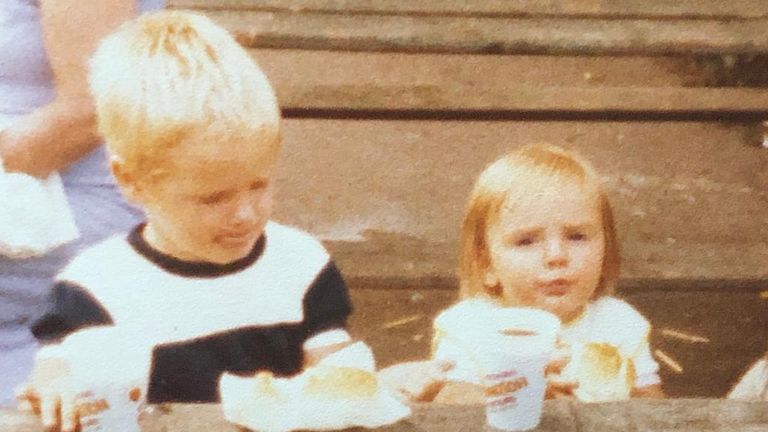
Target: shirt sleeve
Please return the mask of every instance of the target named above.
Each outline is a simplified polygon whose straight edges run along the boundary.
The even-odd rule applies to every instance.
[[[659,371],[659,366],[652,355],[650,343],[651,325],[640,313],[627,303],[622,302],[617,305],[623,306],[618,308],[621,312],[618,316],[625,326],[627,340],[628,346],[633,347],[634,354],[631,357],[635,373],[634,388],[640,388],[662,383],[658,373]]]
[[[305,319],[304,324],[304,349],[310,349],[350,341],[351,339],[346,331],[347,320],[352,311],[351,303],[346,285],[340,272],[333,262],[329,262],[319,274],[305,295],[304,302]]]
[[[636,376],[634,386],[636,388],[640,388],[652,385],[660,384],[661,380],[659,374],[659,366],[652,355],[647,335],[644,340],[640,345],[636,354],[632,360],[634,364]]]
[[[41,343],[50,343],[59,341],[68,335],[80,329],[92,326],[113,324],[112,318],[99,302],[82,287],[70,282],[57,282],[52,289],[52,303],[47,312],[37,321],[32,325],[32,333]]]

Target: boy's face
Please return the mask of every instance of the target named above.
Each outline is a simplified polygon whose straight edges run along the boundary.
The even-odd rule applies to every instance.
[[[273,158],[260,146],[245,142],[198,142],[203,140],[190,139],[183,142],[168,155],[172,162],[164,166],[168,174],[153,184],[136,188],[132,195],[146,210],[148,222],[144,234],[147,241],[154,247],[167,254],[186,261],[198,261],[223,264],[242,258],[250,252],[261,235],[272,212],[273,188],[271,182]]]
[[[566,183],[553,187],[544,187],[521,198],[520,202],[505,203],[496,222],[489,227],[488,238],[491,266],[486,275],[486,286],[500,286],[503,304],[525,306],[543,309],[555,314],[565,323],[577,317],[589,301],[599,283],[605,246],[601,217],[596,192],[586,192],[580,185]]]

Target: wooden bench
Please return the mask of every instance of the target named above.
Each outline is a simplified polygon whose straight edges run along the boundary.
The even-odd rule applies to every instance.
[[[422,0],[171,0],[172,7],[196,9],[224,25],[253,54],[273,83],[285,115],[283,159],[278,174],[277,219],[306,229],[323,238],[352,286],[356,308],[351,328],[372,344],[382,365],[428,355],[430,319],[455,298],[458,230],[469,189],[484,165],[509,149],[525,143],[543,141],[578,149],[589,157],[605,175],[614,205],[625,258],[620,290],[657,325],[653,341],[684,369],[661,365],[668,392],[676,396],[721,396],[749,362],[766,349],[766,291],[768,287],[768,150],[760,148],[759,121],[768,117],[768,4],[762,0],[633,1],[629,0]],[[684,343],[664,335],[662,330],[681,330],[708,338],[712,343]]]
[[[723,432],[736,430],[744,432],[760,432],[768,429],[768,412],[761,403],[702,399],[669,401],[632,400],[628,402],[581,404],[563,400],[545,401],[541,422],[535,430],[541,432],[572,432],[584,430],[599,432],[622,430],[641,430],[650,432],[671,431],[700,431]],[[245,430],[224,420],[220,406],[212,404],[168,404],[150,408],[143,418],[141,425],[144,432],[245,432]],[[484,408],[477,405],[456,406],[437,403],[413,407],[412,415],[401,422],[375,430],[383,432],[466,432],[486,430]],[[5,409],[0,409],[0,426],[4,432],[37,432],[41,430],[40,424],[34,418]],[[346,431],[357,431],[363,428],[351,428]]]
[[[302,65],[302,55],[285,50],[323,51],[330,60],[348,64],[350,70],[367,70],[365,63],[387,63],[401,79],[392,84],[379,75],[359,74],[342,83],[324,79],[321,71],[316,80],[295,82],[290,86],[277,86],[288,115],[301,117],[316,111],[353,112],[403,111],[478,112],[498,116],[502,113],[562,112],[611,114],[665,113],[670,116],[738,113],[757,118],[768,113],[768,92],[760,88],[768,85],[768,5],[757,0],[730,2],[726,5],[717,0],[680,2],[592,1],[432,1],[245,0],[173,0],[172,6],[201,10],[231,30],[246,48],[275,49]],[[585,69],[580,76],[562,77],[560,82],[547,82],[543,77],[525,76],[512,82],[492,72],[532,63],[536,67]],[[600,61],[611,55],[614,78],[591,73],[589,69],[602,70]],[[476,80],[456,80],[452,73],[475,73]],[[611,82],[629,72],[630,81]],[[616,56],[629,57],[618,62]]]

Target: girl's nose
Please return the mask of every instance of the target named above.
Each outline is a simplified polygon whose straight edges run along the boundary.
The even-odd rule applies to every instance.
[[[544,254],[544,260],[547,267],[552,268],[562,267],[568,264],[568,256],[564,242],[560,239],[551,239],[546,242]]]

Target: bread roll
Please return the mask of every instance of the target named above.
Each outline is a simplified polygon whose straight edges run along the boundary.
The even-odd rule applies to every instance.
[[[375,373],[359,369],[348,367],[317,367],[307,379],[304,390],[307,395],[336,397],[345,398],[370,398],[375,396],[378,388],[377,378]]]
[[[580,401],[593,402],[628,399],[635,380],[634,367],[632,361],[623,357],[617,347],[608,343],[587,343],[585,344],[576,344],[571,347],[571,359],[561,375],[565,379],[577,381],[579,385],[574,393]]]

